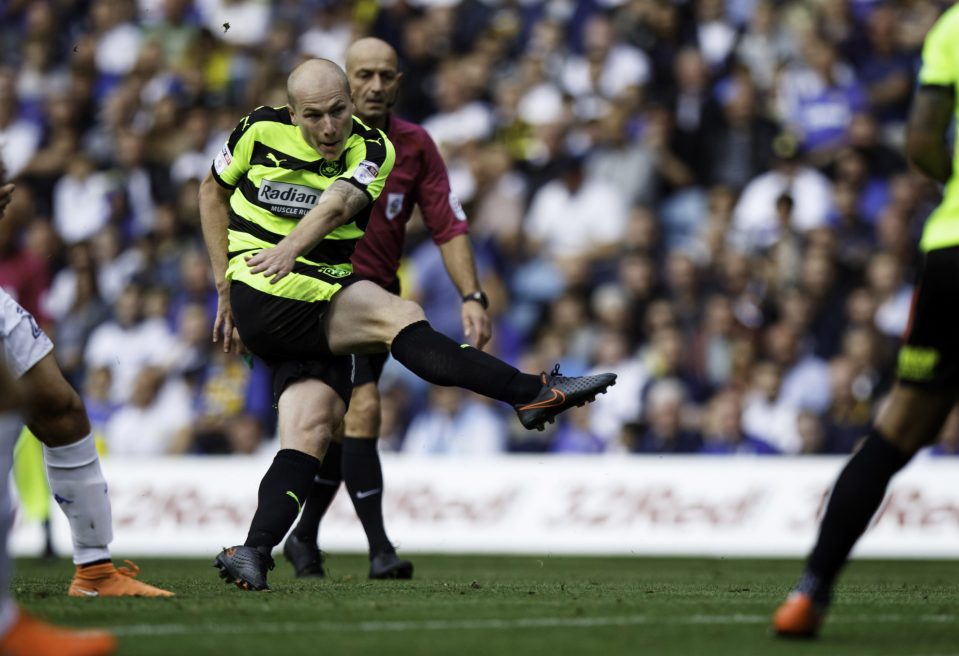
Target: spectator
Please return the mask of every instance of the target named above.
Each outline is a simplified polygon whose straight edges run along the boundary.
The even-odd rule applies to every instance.
[[[742,429],[742,410],[739,395],[731,390],[719,391],[710,401],[703,416],[703,446],[700,453],[714,455],[774,455],[779,452],[767,443],[748,434]]]
[[[782,376],[780,366],[770,361],[761,361],[754,366],[751,384],[744,398],[742,420],[743,431],[785,454],[797,454],[802,450],[803,438],[800,432],[800,408],[784,399],[781,393]]]
[[[182,451],[184,440],[192,420],[190,397],[185,383],[176,377],[168,379],[162,369],[148,366],[137,372],[127,402],[114,413],[107,422],[104,429],[107,453],[118,456],[157,456]]]
[[[791,135],[782,134],[773,141],[774,158],[772,170],[761,174],[749,182],[743,191],[734,211],[734,228],[738,242],[746,249],[754,250],[767,247],[775,241],[779,233],[779,221],[776,211],[776,200],[786,193],[794,200],[791,227],[801,233],[825,225],[830,210],[831,186],[827,178],[806,164],[800,156],[799,145]]]
[[[641,433],[632,450],[639,453],[696,453],[702,449],[702,439],[698,433],[683,427],[681,418],[685,395],[682,383],[673,379],[664,379],[654,383],[650,388],[647,397],[645,416],[646,428]]]
[[[490,455],[505,451],[506,438],[505,421],[491,406],[478,399],[466,396],[459,388],[432,386],[430,390],[428,408],[414,419],[407,432],[402,448],[404,453],[438,455]]]

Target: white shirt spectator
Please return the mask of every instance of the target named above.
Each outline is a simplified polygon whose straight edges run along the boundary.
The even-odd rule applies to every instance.
[[[589,371],[586,375],[593,375],[609,371],[615,371],[617,375],[616,385],[609,388],[606,394],[597,395],[595,400],[589,407],[589,418],[588,425],[591,432],[602,439],[605,444],[604,452],[625,452],[625,446],[620,439],[624,426],[629,423],[638,421],[642,413],[642,391],[649,379],[646,367],[635,357],[610,367],[602,367]]]
[[[912,285],[903,285],[893,296],[885,301],[877,308],[874,320],[877,329],[886,335],[898,338],[903,335],[907,326],[912,302],[913,290]]]
[[[783,373],[780,392],[778,400],[783,403],[801,410],[806,410],[820,415],[827,410],[832,398],[831,387],[831,378],[828,365],[825,361],[817,357],[809,355],[804,357]]]
[[[172,182],[178,185],[192,179],[203,180],[210,169],[210,163],[215,157],[221,146],[217,145],[208,152],[188,151],[181,154],[172,162],[170,173]]]
[[[779,224],[776,212],[776,199],[787,191],[793,200],[792,227],[801,233],[825,225],[831,206],[832,191],[830,182],[826,177],[809,167],[800,167],[794,176],[789,177],[775,170],[756,176],[745,188],[734,210],[733,227],[747,248],[764,248],[775,242],[779,233]]]
[[[647,82],[650,76],[650,66],[648,58],[643,51],[628,45],[619,44],[612,46],[604,62],[597,84],[594,89],[589,62],[582,56],[571,57],[562,71],[562,83],[566,90],[575,97],[589,95],[597,92],[608,99],[615,98],[630,86],[641,86]]]
[[[544,185],[534,196],[524,228],[529,237],[544,244],[544,253],[550,257],[575,257],[588,252],[591,248],[621,241],[625,232],[628,216],[627,207],[618,189],[602,180],[586,179],[574,195],[562,181],[555,180]]]
[[[109,196],[112,190],[112,184],[107,175],[101,172],[93,171],[88,174],[80,176],[69,173],[60,178],[54,187],[53,196],[53,212],[54,226],[59,234],[68,245],[90,238],[104,227],[109,219],[111,211]]]
[[[223,41],[233,45],[252,46],[262,43],[271,24],[270,15],[270,3],[258,0],[197,0],[195,4],[203,17],[203,22],[211,32]]]
[[[464,105],[453,111],[435,114],[424,121],[421,125],[441,148],[443,144],[460,145],[473,141],[480,141],[485,139],[491,134],[493,125],[492,114],[487,105],[479,101],[474,101]]]
[[[185,382],[179,378],[170,378],[163,384],[150,404],[142,407],[127,404],[115,412],[107,422],[104,429],[107,450],[110,455],[128,456],[156,456],[168,453],[178,433],[190,426],[193,418],[190,391]]]
[[[353,37],[349,24],[342,23],[331,26],[328,30],[315,25],[301,35],[298,42],[298,46],[300,53],[314,57],[328,59],[343,67],[345,63],[345,52]]]
[[[176,351],[176,338],[163,323],[143,322],[131,327],[124,327],[113,321],[100,325],[91,335],[84,354],[84,361],[87,367],[108,367],[112,375],[111,400],[123,403],[128,399],[138,375],[143,368],[153,365],[165,367],[171,364],[170,359]]]
[[[781,396],[774,402],[770,402],[762,393],[750,393],[744,400],[742,423],[744,432],[771,445],[785,454],[797,454],[802,448],[802,439],[799,429],[799,408],[783,401]]]
[[[42,134],[40,127],[34,123],[25,120],[17,119],[4,128],[0,127],[0,154],[7,179],[15,178],[31,160],[39,147]]]
[[[140,28],[130,23],[122,23],[110,29],[102,36],[97,44],[95,54],[95,63],[98,70],[104,74],[120,76],[127,74],[133,69],[139,55],[142,36]]]
[[[564,109],[564,102],[560,90],[554,85],[550,83],[541,83],[529,89],[521,98],[518,105],[518,114],[523,121],[530,125],[548,125],[556,123],[561,119]]]
[[[505,420],[491,407],[475,400],[464,398],[454,415],[436,408],[420,413],[411,423],[402,446],[402,452],[413,454],[449,455],[482,455],[502,453],[505,449],[507,432]]]

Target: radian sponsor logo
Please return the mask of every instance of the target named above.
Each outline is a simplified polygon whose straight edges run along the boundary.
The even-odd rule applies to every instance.
[[[258,199],[261,203],[268,204],[271,212],[286,216],[301,216],[314,207],[317,203],[321,192],[310,187],[267,180],[262,180],[258,192]]]

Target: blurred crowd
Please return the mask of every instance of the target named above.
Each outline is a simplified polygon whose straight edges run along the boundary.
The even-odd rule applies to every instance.
[[[0,10],[0,152],[6,177],[17,182],[16,197],[0,227],[0,281],[50,332],[67,378],[79,389],[110,454],[245,453],[272,448],[275,418],[266,368],[223,353],[210,339],[216,297],[198,223],[197,187],[235,123],[255,106],[286,104],[285,76],[303,58],[326,57],[342,64],[345,47],[358,36],[375,35],[397,47],[404,76],[395,113],[426,126],[445,158],[455,193],[466,210],[495,324],[492,351],[527,371],[617,371],[619,383],[593,405],[571,411],[543,433],[523,431],[508,408],[453,389],[429,387],[392,362],[384,372],[384,447],[405,452],[471,454],[509,452],[772,454],[847,453],[855,447],[892,383],[897,341],[907,325],[921,223],[938,199],[936,187],[908,169],[900,148],[924,35],[948,3],[929,0],[356,0],[1,0]],[[438,329],[460,338],[459,299],[423,226],[413,221],[403,273],[404,293],[418,299]],[[933,454],[959,454],[959,417],[951,418]]]

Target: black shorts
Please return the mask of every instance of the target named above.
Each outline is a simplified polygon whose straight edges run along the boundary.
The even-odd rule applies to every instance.
[[[923,256],[919,281],[914,292],[909,320],[897,360],[897,376],[902,383],[930,390],[959,390],[959,246],[929,251]]]
[[[235,325],[245,346],[268,365],[272,371],[274,405],[288,385],[298,380],[310,378],[319,380],[332,387],[348,406],[352,390],[353,356],[332,355],[322,324],[322,319],[329,306],[328,302],[307,302],[287,299],[263,293],[242,283],[234,282],[231,286],[231,301]]]
[[[354,356],[354,369],[353,384],[355,388],[365,384],[372,383],[378,383],[386,362],[389,357],[389,352],[375,354],[361,355]]]

